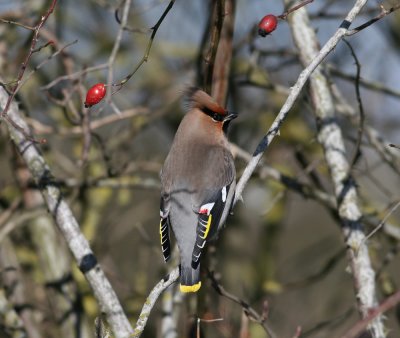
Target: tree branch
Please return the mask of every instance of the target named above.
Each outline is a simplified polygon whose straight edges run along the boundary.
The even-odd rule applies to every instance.
[[[348,255],[358,302],[358,310],[364,319],[377,304],[375,286],[375,274],[372,268],[363,230],[363,225],[360,221],[362,213],[358,205],[358,196],[355,183],[350,174],[350,165],[346,157],[346,150],[342,133],[335,116],[335,108],[328,80],[323,74],[319,67],[311,76],[310,88],[318,130],[318,140],[324,150],[326,162],[330,172],[334,187],[338,205],[338,213],[342,226],[343,233],[348,250]],[[298,48],[303,65],[308,64],[318,52],[317,48],[318,42],[315,32],[310,24],[306,9],[299,9],[289,19],[289,23],[295,43]],[[368,329],[373,337],[385,337],[383,322],[381,317],[376,317]],[[367,1],[356,1],[362,7]]]
[[[132,330],[130,323],[125,315],[116,295],[111,285],[97,261],[86,239],[81,232],[78,224],[69,206],[63,197],[59,188],[54,182],[52,174],[45,160],[34,143],[25,136],[29,134],[29,129],[25,121],[22,117],[19,111],[16,103],[10,103],[8,110],[8,118],[12,120],[14,124],[7,124],[11,137],[15,144],[18,151],[26,163],[32,176],[39,187],[49,211],[63,235],[72,253],[94,292],[94,294],[99,303],[101,311],[105,313],[114,333],[117,338],[126,338]],[[4,109],[9,101],[9,97],[4,88],[0,88],[0,107]],[[23,132],[15,128],[14,123],[22,128]]]
[[[358,337],[373,320],[381,316],[381,314],[389,310],[395,306],[400,303],[400,290],[390,296],[377,307],[370,311],[370,313],[362,320],[358,322],[345,334],[340,338],[353,338]]]
[[[244,188],[258,164],[263,154],[279,131],[281,125],[286,118],[290,110],[296,101],[306,83],[315,69],[337,45],[345,35],[354,19],[365,5],[368,0],[357,0],[355,4],[349,12],[336,32],[325,44],[318,53],[314,55],[313,59],[309,62],[307,67],[301,72],[295,84],[291,88],[289,95],[270,128],[257,147],[253,155],[253,157],[246,167],[236,187],[236,191],[234,205],[240,199]]]
[[[137,338],[141,336],[146,325],[152,309],[161,293],[172,284],[178,280],[179,276],[179,269],[177,266],[172,272],[159,282],[156,285],[150,293],[145,302],[138,319],[132,334],[129,338]]]

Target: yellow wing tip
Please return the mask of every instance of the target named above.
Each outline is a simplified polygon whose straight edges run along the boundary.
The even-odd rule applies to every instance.
[[[186,285],[184,285],[180,284],[180,291],[184,293],[195,292],[196,292],[200,289],[201,285],[201,282],[197,282],[199,283],[190,286]]]

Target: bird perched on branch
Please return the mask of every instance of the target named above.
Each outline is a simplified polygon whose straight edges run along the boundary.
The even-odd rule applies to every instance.
[[[237,117],[236,113],[230,112],[223,108],[201,89],[191,88],[186,93],[189,104],[189,110],[182,120],[176,133],[172,146],[164,164],[161,174],[162,187],[160,209],[160,233],[162,249],[165,262],[170,258],[171,248],[169,234],[172,227],[180,253],[180,292],[196,292],[201,288],[200,273],[200,258],[206,243],[216,236],[224,223],[232,205],[236,182],[236,177],[233,157],[230,151],[226,134],[230,121]]]

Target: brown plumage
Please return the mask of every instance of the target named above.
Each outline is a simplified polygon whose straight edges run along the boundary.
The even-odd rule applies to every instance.
[[[191,108],[197,108],[201,110],[205,108],[224,116],[228,113],[227,110],[222,107],[209,96],[208,94],[201,90],[195,87],[191,87],[185,92],[186,96],[191,104]]]
[[[187,92],[190,108],[182,120],[176,134],[170,151],[164,164],[161,175],[162,187],[160,232],[164,257],[167,261],[170,254],[169,229],[172,228],[176,238],[180,253],[181,261],[181,292],[196,292],[200,287],[199,273],[200,269],[199,261],[202,251],[206,242],[213,238],[224,223],[228,214],[234,194],[235,184],[235,170],[233,158],[229,148],[225,133],[230,121],[238,115],[229,112],[218,104],[206,93],[198,89],[191,89]]]

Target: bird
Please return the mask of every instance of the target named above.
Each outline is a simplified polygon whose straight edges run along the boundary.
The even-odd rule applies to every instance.
[[[201,288],[200,273],[200,259],[206,243],[215,238],[224,225],[231,208],[235,193],[236,179],[236,174],[233,156],[229,148],[227,133],[230,122],[239,115],[225,109],[203,90],[195,87],[190,87],[185,94],[188,104],[188,110],[182,119],[176,133],[171,147],[161,171],[161,192],[159,232],[164,260],[168,261],[171,255],[171,245],[170,234],[172,230],[177,243],[180,255],[180,291],[184,293],[196,292]]]

